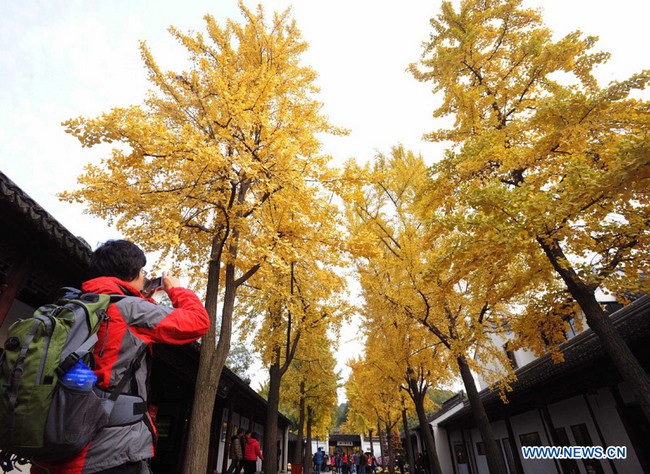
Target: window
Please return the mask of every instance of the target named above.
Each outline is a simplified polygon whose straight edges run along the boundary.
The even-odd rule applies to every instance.
[[[503,438],[502,443],[498,443],[501,448],[502,445],[502,452],[500,448],[501,456],[503,460],[503,453],[505,453],[505,458],[507,462],[508,469],[511,474],[517,472],[514,459],[510,438]],[[499,442],[498,438],[496,442]]]
[[[582,446],[593,446],[593,442],[589,434],[586,424],[579,424],[571,426],[571,430],[574,436],[577,445]]]
[[[482,441],[476,443],[477,453],[479,455],[485,455],[485,446],[483,442]]]
[[[457,464],[466,464],[468,463],[467,458],[467,453],[464,445],[460,443],[456,443],[455,445],[454,443],[454,451],[456,459]]]
[[[577,425],[572,425],[571,429],[577,446],[592,446],[594,445],[588,430],[586,424],[579,424]],[[583,463],[587,472],[597,474],[604,474],[600,461],[593,459],[584,459]]]
[[[569,316],[562,319],[568,324],[569,328],[566,332],[566,339],[569,340],[576,336],[578,333],[575,327],[575,321],[573,317]]]
[[[538,432],[530,432],[532,433],[527,433],[519,435],[521,444],[523,446],[541,446],[541,442],[540,437]]]
[[[228,421],[226,420],[225,419],[222,423],[221,438],[221,442],[224,443],[225,443],[228,435]]]
[[[503,346],[507,358],[508,358],[513,369],[517,369],[518,365],[514,352],[510,350],[508,350],[508,343]]]
[[[226,440],[228,436],[228,425],[229,411],[226,407],[223,410],[222,420],[221,437],[221,441],[222,443],[226,442]]]
[[[576,460],[572,459],[561,459],[560,463],[564,472],[568,474],[578,474],[580,471]],[[555,429],[556,439],[559,446],[571,446],[567,433],[565,428],[561,427]]]

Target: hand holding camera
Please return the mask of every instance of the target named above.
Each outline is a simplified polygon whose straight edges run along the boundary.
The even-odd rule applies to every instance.
[[[172,288],[179,287],[180,283],[179,279],[170,271],[166,272],[163,272],[162,281],[163,286],[165,291],[168,292]]]
[[[172,272],[168,271],[169,272],[163,272],[161,277],[157,277],[146,281],[142,290],[142,294],[146,297],[150,297],[159,290],[163,290],[167,292],[172,288],[180,286],[180,282],[178,278]]]

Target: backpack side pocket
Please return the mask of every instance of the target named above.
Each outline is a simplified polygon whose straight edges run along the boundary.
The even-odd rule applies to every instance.
[[[56,456],[56,459],[64,459],[72,456],[82,451],[85,446],[93,439],[98,431],[105,426],[108,420],[108,416],[99,397],[92,391],[83,391],[70,388],[59,383],[55,389],[45,428],[45,444],[48,455]],[[51,458],[42,460],[56,460]]]

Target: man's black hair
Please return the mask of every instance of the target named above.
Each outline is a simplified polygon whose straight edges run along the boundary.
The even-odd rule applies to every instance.
[[[116,277],[124,281],[131,281],[138,277],[140,271],[146,264],[146,257],[144,253],[138,246],[131,242],[126,240],[109,240],[102,244],[93,252],[90,262],[90,272],[92,277],[107,276],[111,276]]]

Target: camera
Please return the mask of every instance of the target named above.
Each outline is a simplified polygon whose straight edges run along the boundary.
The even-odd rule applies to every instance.
[[[146,295],[152,292],[158,288],[163,286],[162,277],[157,277],[146,281],[143,287],[142,293]]]

